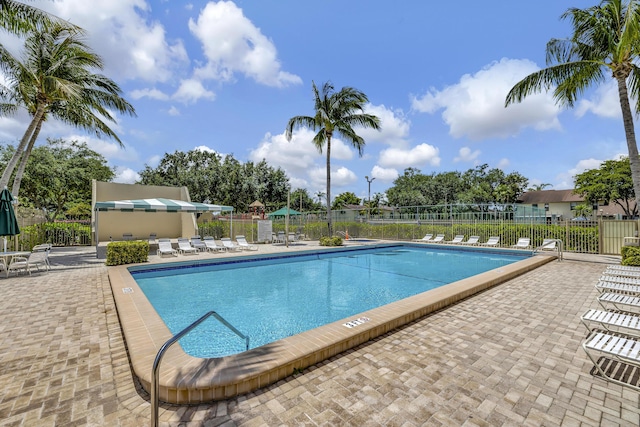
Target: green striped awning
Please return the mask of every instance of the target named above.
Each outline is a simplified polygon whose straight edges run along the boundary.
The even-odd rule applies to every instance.
[[[104,201],[96,202],[94,206],[94,210],[99,211],[108,211],[112,210],[123,211],[167,212],[232,212],[234,207],[194,202],[190,202],[179,200],[160,198],[154,198],[152,199],[124,200],[112,201]]]

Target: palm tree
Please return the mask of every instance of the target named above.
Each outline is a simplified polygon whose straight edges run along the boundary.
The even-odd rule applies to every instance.
[[[322,198],[326,196],[325,192],[319,191],[315,193],[315,195],[318,201],[318,203],[321,207],[321,202]]]
[[[331,180],[330,169],[331,141],[335,133],[343,136],[357,149],[360,156],[362,156],[365,143],[364,139],[355,133],[353,126],[361,126],[367,128],[380,129],[380,121],[378,117],[364,113],[364,107],[368,100],[367,96],[362,92],[350,87],[343,87],[338,93],[330,82],[324,83],[321,94],[313,81],[312,83],[314,102],[315,116],[296,116],[290,119],[286,128],[286,139],[291,142],[294,128],[305,127],[319,131],[313,138],[313,143],[321,154],[326,143],[326,186],[327,216],[329,237],[333,235],[331,212]]]
[[[14,180],[13,194],[17,196],[23,171],[29,154],[36,140],[43,122],[50,115],[69,124],[79,127],[99,137],[106,136],[113,138],[122,146],[122,142],[105,121],[116,122],[110,110],[135,116],[135,109],[121,97],[121,90],[116,83],[104,76],[92,72],[102,68],[102,60],[81,39],[83,32],[77,28],[54,23],[51,27],[32,32],[25,41],[24,62],[20,61],[0,45],[0,67],[8,77],[8,95],[13,102],[14,109],[21,106],[28,110],[32,119],[20,142],[19,146],[6,167],[0,179],[0,188],[6,186],[19,160],[23,160]]]
[[[547,187],[552,187],[552,184],[548,183],[543,183],[541,184],[535,184],[528,188],[527,191],[542,191]]]
[[[27,34],[28,32],[36,29],[38,25],[49,25],[53,21],[62,21],[57,18],[38,8],[13,0],[0,0],[0,27],[11,33],[19,35]]]
[[[562,15],[562,19],[571,18],[573,33],[570,39],[553,39],[548,42],[546,49],[547,67],[526,77],[515,85],[506,97],[505,106],[521,101],[528,95],[555,88],[553,93],[556,101],[562,106],[573,107],[576,100],[590,85],[603,83],[609,73],[617,83],[625,133],[628,148],[635,194],[640,194],[640,164],[629,97],[629,89],[636,113],[640,113],[640,69],[636,63],[640,58],[640,0],[603,0],[599,5],[584,9],[570,8]]]

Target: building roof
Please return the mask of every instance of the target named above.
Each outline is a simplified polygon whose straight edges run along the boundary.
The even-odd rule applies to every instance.
[[[583,202],[584,198],[580,195],[574,194],[572,189],[565,190],[552,190],[530,191],[523,193],[518,200],[518,203],[531,204],[556,203],[567,202]]]

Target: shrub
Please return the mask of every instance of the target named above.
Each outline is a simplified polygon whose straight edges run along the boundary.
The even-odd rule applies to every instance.
[[[107,258],[106,265],[111,266],[135,263],[139,263],[148,261],[149,246],[148,241],[124,241],[122,242],[112,242],[107,245]]]
[[[343,242],[342,238],[337,236],[335,237],[320,237],[319,242],[320,246],[342,246]]]
[[[640,256],[640,247],[636,246],[624,246],[621,248],[621,252],[622,260],[624,260],[630,257],[635,257]]]
[[[630,266],[640,266],[640,256],[631,256],[622,260],[621,264],[623,265]]]

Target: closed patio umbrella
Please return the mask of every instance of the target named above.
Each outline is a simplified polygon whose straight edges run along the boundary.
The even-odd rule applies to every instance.
[[[0,236],[4,236],[4,252],[6,252],[6,236],[13,236],[19,234],[20,232],[12,203],[14,199],[9,190],[5,187],[0,194]]]

